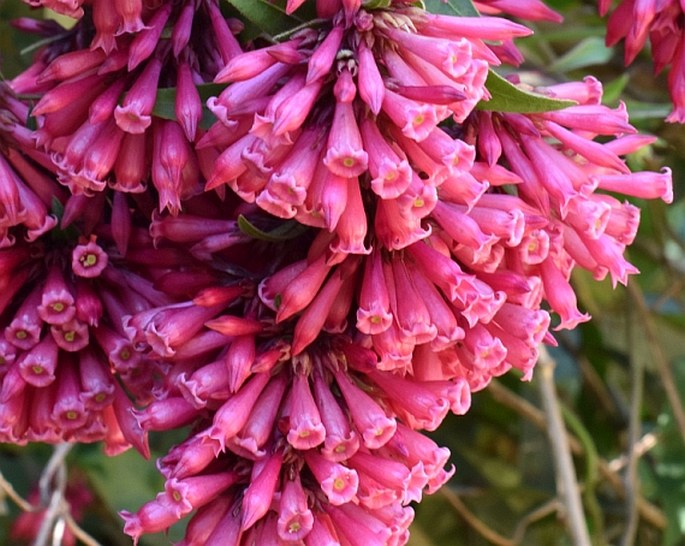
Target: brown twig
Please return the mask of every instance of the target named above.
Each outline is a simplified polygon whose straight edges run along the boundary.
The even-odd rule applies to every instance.
[[[553,498],[529,513],[520,520],[515,529],[512,539],[513,542],[518,545],[522,543],[526,532],[530,525],[560,510],[560,504],[558,498]]]
[[[636,282],[628,283],[628,289],[632,300],[636,303],[637,310],[640,316],[640,322],[644,325],[645,333],[653,360],[655,364],[665,392],[668,401],[673,413],[682,440],[685,444],[685,410],[683,407],[673,374],[658,338],[657,330],[654,319],[647,306],[642,292]]]
[[[554,371],[556,364],[544,347],[541,347],[537,368],[537,374],[543,406],[547,419],[547,430],[550,441],[557,479],[557,490],[563,501],[567,522],[575,546],[592,546],[582,504],[568,437],[564,423],[554,382]]]
[[[32,512],[37,510],[37,508],[27,501],[17,493],[12,484],[8,481],[0,471],[0,488],[4,494],[8,497],[22,510],[26,512]]]
[[[472,512],[455,492],[447,487],[440,489],[440,492],[464,521],[484,538],[497,546],[518,546],[523,543],[528,528],[534,523],[559,510],[560,506],[559,500],[555,498],[534,509],[522,518],[517,525],[511,538],[507,538],[492,529]]]
[[[90,535],[78,525],[69,511],[67,509],[64,513],[64,520],[67,526],[72,532],[78,540],[82,542],[86,546],[102,546],[97,540]]]
[[[440,492],[455,510],[466,522],[473,529],[484,538],[497,546],[517,546],[516,542],[501,535],[492,529],[475,515],[462,501],[457,494],[448,487],[443,487]]]
[[[632,307],[629,303],[627,311],[626,331],[629,347],[629,358],[631,373],[631,389],[629,419],[628,442],[626,450],[627,463],[624,475],[625,494],[625,502],[627,517],[626,525],[621,542],[622,546],[634,546],[639,522],[639,515],[637,505],[637,499],[640,487],[639,476],[637,470],[639,456],[636,451],[636,446],[640,439],[641,431],[641,412],[643,399],[644,381],[644,364],[641,358],[635,352],[634,320]]]
[[[545,414],[532,404],[495,380],[488,387],[488,391],[495,401],[510,408],[542,430],[547,428]],[[637,500],[640,516],[647,522],[658,529],[665,529],[667,525],[666,517],[660,509],[639,495]],[[621,498],[625,498],[625,486],[614,468],[615,462],[609,463],[599,457],[597,464],[601,475]],[[584,449],[581,443],[574,436],[569,436],[569,444],[573,453],[579,455],[584,454]]]
[[[643,456],[646,453],[655,447],[658,443],[658,435],[652,431],[643,435],[635,444],[632,451],[638,458]],[[629,460],[628,454],[623,454],[607,462],[608,468],[613,472],[620,472],[628,464]]]
[[[71,448],[71,444],[65,443],[56,446],[39,480],[39,486],[42,504],[46,507],[38,532],[32,546],[60,545],[64,531],[64,524],[62,515],[65,511],[65,504],[68,508],[65,498],[65,494],[67,482],[67,472],[65,460]]]
[[[47,508],[44,513],[38,532],[32,546],[48,546],[49,542],[55,544],[55,537],[59,535],[54,531],[59,531],[62,526],[58,524],[61,518],[61,514],[63,511],[63,496],[64,492],[57,489],[52,492]],[[57,474],[66,474],[66,470],[61,470]],[[52,535],[53,539],[49,540]]]
[[[80,542],[87,546],[103,546],[77,524],[70,512],[70,506],[65,497],[67,482],[66,458],[73,444],[64,443],[56,446],[51,457],[41,475],[39,486],[42,502],[37,506],[30,503],[18,494],[11,483],[0,473],[0,490],[22,510],[26,512],[32,512],[45,511],[38,533],[32,546],[61,546],[65,530],[68,528]]]

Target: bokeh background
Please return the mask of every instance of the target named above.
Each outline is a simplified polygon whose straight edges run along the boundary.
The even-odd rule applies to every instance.
[[[579,270],[573,279],[582,309],[594,318],[574,331],[558,334],[559,348],[550,349],[556,389],[552,402],[560,408],[567,429],[585,515],[594,545],[685,546],[685,199],[685,127],[662,121],[670,111],[664,74],[655,77],[646,51],[627,69],[623,67],[623,47],[604,47],[605,22],[598,15],[594,1],[551,0],[547,3],[565,16],[564,24],[530,24],[536,35],[517,42],[527,61],[516,71],[524,82],[533,84],[575,80],[591,74],[604,82],[604,102],[612,107],[624,100],[634,126],[659,138],[650,148],[628,159],[636,170],[657,170],[666,164],[674,170],[675,201],[672,205],[634,200],[642,209],[642,227],[628,257],[642,272],[625,287],[612,288],[610,281],[598,282]],[[528,383],[511,373],[474,396],[472,409],[465,417],[450,416],[433,437],[452,451],[456,473],[448,485],[418,506],[410,546],[550,546],[574,544],[567,529],[564,506],[558,498],[554,461],[547,429],[549,418],[541,398],[541,373]],[[133,451],[108,459],[97,445],[76,446],[68,455],[70,480],[91,490],[81,525],[104,546],[130,545],[131,541],[122,534],[118,510],[135,510],[161,490],[162,482],[153,461],[144,461]],[[41,11],[30,11],[21,0],[0,0],[0,71],[8,79],[28,64],[36,44],[12,29],[8,22],[19,15],[51,16]],[[50,446],[18,447],[0,444],[0,471],[21,495],[28,498],[53,450]],[[19,511],[11,501],[0,496],[0,545],[18,545],[8,532]],[[183,535],[173,528],[170,534],[145,537],[142,546],[169,544]],[[182,436],[152,436],[153,453],[162,454]]]

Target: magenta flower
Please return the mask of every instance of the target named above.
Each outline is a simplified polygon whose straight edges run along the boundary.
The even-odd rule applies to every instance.
[[[397,417],[382,410],[382,390],[377,390],[371,376],[343,366],[346,361],[361,370],[365,365],[359,358],[371,357],[371,353],[361,348],[355,348],[342,338],[331,337],[328,343],[321,340],[317,346],[292,361],[285,353],[271,373],[259,372],[234,394],[225,390],[212,414],[210,428],[192,436],[161,461],[160,467],[167,478],[166,491],[134,514],[123,513],[127,532],[137,539],[141,534],[163,530],[195,508],[206,507],[190,520],[189,528],[195,528],[194,518],[213,522],[216,537],[236,532],[273,535],[288,542],[318,535],[317,525],[323,524],[332,537],[345,535],[347,531],[339,526],[351,512],[375,528],[382,521],[392,524],[382,535],[401,542],[411,517],[398,519],[408,501],[420,499],[423,489],[448,477],[450,473],[441,471],[445,454],[428,440],[410,448],[403,439],[393,440],[398,429]],[[216,503],[226,511],[225,497],[216,497],[217,480],[207,473],[209,468],[229,473],[227,493],[235,499],[241,499],[229,521],[209,516],[209,505]],[[349,438],[354,434],[365,439],[364,451],[335,449],[319,443],[340,434]],[[205,487],[194,497],[177,491],[176,483],[211,483],[211,491]],[[301,421],[318,423],[305,436],[303,427],[292,429],[295,417]],[[363,382],[373,395],[364,394],[353,382]],[[317,437],[321,428],[321,440],[301,444],[302,440]],[[408,464],[401,455],[408,449],[413,455]],[[333,381],[344,395],[341,399],[332,388]],[[313,381],[316,397],[307,394]],[[320,415],[315,403],[324,400]],[[146,421],[141,423],[147,430],[155,427]],[[293,430],[299,430],[296,442],[292,437]],[[294,405],[297,399],[308,408]],[[269,433],[256,435],[262,429]]]
[[[119,191],[137,193],[144,191],[150,180],[159,194],[159,208],[179,212],[182,201],[198,193],[200,180],[199,159],[191,144],[197,136],[202,109],[194,82],[211,80],[221,67],[241,50],[214,1],[197,3],[191,0],[177,4],[165,1],[154,7],[144,7],[141,1],[121,0],[114,2],[97,1],[93,3],[93,19],[81,19],[69,38],[62,38],[39,52],[32,67],[14,79],[11,85],[19,93],[40,92],[42,97],[33,112],[37,119],[36,142],[48,152],[57,169],[59,181],[76,194],[100,192],[108,185]],[[158,87],[174,87],[178,86],[175,107],[178,120],[165,122],[157,117],[154,112]],[[93,24],[98,31],[90,49],[81,49],[84,36],[91,32]],[[166,30],[171,32],[171,49],[163,35]],[[212,28],[210,33],[200,33],[197,28]],[[71,15],[81,16],[81,7]]]
[[[354,3],[337,5],[339,11],[327,24],[323,34],[305,30],[282,44],[237,55],[217,76],[216,81],[233,83],[207,104],[219,120],[199,143],[199,147],[216,146],[221,153],[205,189],[214,189],[225,183],[242,198],[281,218],[293,218],[305,224],[328,229],[337,235],[331,247],[345,253],[369,253],[364,239],[373,228],[387,248],[400,249],[431,234],[420,224],[437,203],[437,189],[448,174],[456,176],[469,170],[470,147],[447,136],[437,124],[450,117],[463,122],[483,94],[488,64],[500,64],[483,40],[496,41],[529,34],[523,26],[493,18],[472,19],[431,15],[399,1],[387,10],[365,10]],[[436,142],[440,144],[441,175],[421,180],[409,161],[420,163]],[[374,220],[369,223],[363,204],[368,192],[363,182],[368,172],[372,178],[370,197],[379,201]],[[232,127],[236,131],[222,142],[213,136]],[[411,28],[402,21],[411,21]]]
[[[66,198],[51,169],[52,165],[44,154],[28,147],[23,129],[14,115],[17,104],[8,92],[3,112],[6,122],[0,135],[10,151],[0,157],[7,170],[7,183],[13,188],[29,180],[20,192],[22,209],[27,214],[3,225],[5,246],[0,251],[0,281],[4,288],[0,307],[3,312],[2,369],[0,373],[0,403],[3,408],[0,431],[3,440],[19,443],[38,441],[54,443],[66,441],[92,442],[104,440],[106,451],[113,454],[135,445],[142,453],[148,453],[144,433],[131,413],[132,402],[120,386],[119,380],[141,401],[148,401],[156,370],[154,363],[146,363],[147,375],[135,366],[143,361],[124,335],[123,316],[157,305],[168,303],[170,299],[153,288],[144,267],[122,268],[117,246],[130,246],[134,265],[136,254],[154,252],[150,238],[130,240],[132,217],[108,212],[105,199],[74,196]],[[33,217],[41,213],[44,230],[36,230]],[[128,225],[114,227],[102,221],[105,216]],[[12,202],[9,194],[2,198],[8,205]],[[48,204],[57,214],[48,215]],[[120,376],[116,381],[112,369]]]
[[[622,255],[636,235],[640,212],[613,194],[672,201],[671,171],[631,173],[621,157],[647,143],[628,122],[624,105],[612,109],[601,105],[601,86],[594,79],[536,89],[541,94],[577,102],[568,108],[535,114],[488,111],[486,81],[490,66],[522,60],[512,40],[530,34],[526,28],[497,17],[467,18],[428,13],[407,0],[378,7],[355,0],[317,0],[319,19],[265,48],[258,37],[243,51],[216,0],[144,3],[139,0],[47,1],[29,1],[80,19],[63,37],[55,26],[23,25],[54,39],[39,51],[32,66],[0,91],[0,308],[5,337],[0,341],[0,439],[13,442],[103,441],[109,455],[134,447],[148,457],[147,434],[189,427],[188,436],[158,461],[165,490],[134,513],[123,511],[124,529],[136,542],[146,533],[162,532],[189,515],[184,544],[405,544],[413,514],[409,504],[438,489],[452,474],[448,452],[420,433],[437,428],[448,413],[463,414],[470,408],[472,394],[512,368],[530,380],[541,343],[555,344],[549,329],[571,328],[586,320],[568,278],[576,266],[623,284],[636,270]],[[477,1],[484,13],[553,20],[559,16],[538,2]],[[218,121],[206,130],[197,85],[212,80],[230,85],[206,103]],[[38,128],[32,132],[23,125],[30,111],[13,93],[41,95],[31,114]],[[643,40],[656,13],[644,13],[643,24],[629,36],[630,49]],[[176,88],[172,115],[159,107],[160,89]],[[287,1],[286,13],[295,13],[304,1]]]
[[[658,3],[648,2],[622,1],[613,10],[608,19],[606,41],[608,46],[613,46],[623,39],[625,44],[624,61],[626,65],[631,64],[641,50],[645,48],[648,40],[651,46],[651,54],[655,72],[659,73],[669,66],[668,85],[673,105],[673,112],[667,117],[667,121],[679,123],[685,122],[685,104],[682,91],[685,74],[683,59],[685,52],[683,48],[683,33],[681,21],[683,12],[682,4],[672,0]],[[605,0],[598,0],[599,12],[605,16],[613,6]]]
[[[563,19],[561,15],[552,9],[540,0],[477,0],[473,3],[481,14],[495,14],[504,13],[526,20],[545,20],[559,23]]]

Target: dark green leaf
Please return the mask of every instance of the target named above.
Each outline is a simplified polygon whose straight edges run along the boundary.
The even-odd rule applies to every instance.
[[[51,212],[60,222],[64,214],[64,205],[60,202],[58,198],[53,196],[51,203]]]
[[[153,114],[160,118],[170,120],[176,120],[175,107],[177,91],[175,87],[171,88],[162,88],[158,89]],[[207,83],[197,86],[198,91],[203,105],[203,115],[200,126],[205,129],[209,128],[215,120],[214,116],[205,105],[207,99],[212,96],[217,96],[226,88],[226,84]]]
[[[244,16],[245,18],[259,28],[263,32],[273,36],[290,30],[298,25],[302,22],[296,17],[286,14],[285,9],[278,3],[272,3],[266,0],[225,0]]]
[[[245,216],[241,215],[238,218],[238,227],[242,232],[252,238],[270,242],[280,242],[292,239],[306,231],[307,227],[295,221],[290,220],[282,223],[277,227],[267,232],[253,225]]]
[[[64,214],[64,207],[57,197],[53,196],[51,204],[51,214],[58,219],[58,226],[49,233],[54,241],[73,241],[77,239],[80,233],[76,226],[72,224],[66,227],[66,229],[62,228],[61,224]]]
[[[456,16],[479,16],[478,12],[471,1],[472,0],[424,0],[426,10],[432,13]]]
[[[368,10],[387,8],[391,5],[391,0],[367,0],[363,2],[363,7]]]
[[[492,97],[489,101],[480,101],[476,107],[481,110],[504,112],[529,113],[536,113],[557,110],[574,105],[574,101],[554,99],[543,95],[525,90],[511,83],[490,69],[486,83],[486,86]]]

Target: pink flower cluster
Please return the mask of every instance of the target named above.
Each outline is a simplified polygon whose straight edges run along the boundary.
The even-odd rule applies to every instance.
[[[675,0],[666,0],[642,2],[635,0],[621,0],[608,18],[606,39],[607,45],[612,46],[623,40],[625,44],[625,64],[629,65],[634,61],[640,51],[644,49],[648,40],[651,46],[650,50],[656,74],[669,67],[668,85],[674,109],[668,117],[667,121],[685,124],[685,56],[683,16],[684,12],[683,3]],[[612,2],[605,0],[598,0],[600,14],[605,15],[610,11]]]
[[[491,96],[485,86],[489,67],[518,59],[511,39],[529,34],[525,27],[496,17],[470,18],[431,14],[404,0],[370,9],[353,0],[315,1],[318,18],[275,43],[239,43],[234,35],[243,25],[224,17],[216,0],[93,2],[32,2],[83,19],[39,51],[32,66],[0,91],[0,228],[0,315],[5,337],[0,342],[0,439],[13,443],[103,440],[111,455],[132,446],[149,457],[148,434],[190,426],[188,437],[157,462],[165,481],[165,490],[134,513],[123,512],[125,531],[136,540],[191,516],[182,545],[288,544],[361,546],[406,543],[413,512],[409,505],[450,478],[449,453],[419,432],[436,429],[448,413],[466,413],[473,393],[513,367],[530,379],[541,343],[555,343],[549,327],[570,328],[590,317],[579,311],[569,277],[576,266],[623,284],[636,269],[622,258],[638,229],[639,209],[611,194],[672,200],[670,171],[631,173],[621,157],[651,142],[630,126],[624,109],[601,106],[601,85],[594,79],[536,89],[549,98],[574,100],[575,106],[534,115],[473,109]],[[230,85],[206,102],[215,122],[205,125],[197,85],[212,80]],[[158,110],[163,88],[175,88],[174,119]],[[25,92],[42,96],[31,112],[37,129],[27,129],[28,107],[18,97]],[[515,13],[515,2],[483,1],[480,8]],[[55,26],[21,20],[21,27],[54,36]],[[526,2],[532,18],[555,18],[537,2]],[[290,0],[289,14],[305,2]]]
[[[228,20],[221,14],[218,1],[158,2],[154,8],[146,8],[142,2],[93,1],[92,14],[96,35],[88,42],[93,29],[91,25],[80,24],[49,47],[41,51],[30,68],[13,81],[13,89],[18,93],[40,94],[41,98],[31,112],[40,122],[34,136],[37,145],[48,153],[57,171],[58,180],[74,194],[89,196],[109,186],[121,193],[141,193],[151,181],[157,193],[159,209],[180,210],[181,201],[201,191],[201,169],[212,163],[213,158],[195,150],[194,145],[202,115],[202,104],[196,85],[213,79],[220,68],[241,51]],[[161,119],[153,115],[159,88],[175,88],[174,120]],[[78,13],[83,8],[73,3],[55,2],[70,14]],[[28,29],[34,30],[32,22],[20,21]],[[97,16],[99,10],[107,11],[101,18]],[[169,39],[162,35],[165,30],[170,33]]]

